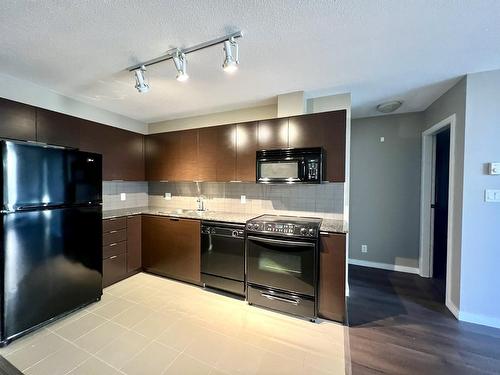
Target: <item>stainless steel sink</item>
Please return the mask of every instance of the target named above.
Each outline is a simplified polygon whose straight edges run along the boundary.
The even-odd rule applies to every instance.
[[[202,213],[207,211],[201,211],[190,209],[175,209],[177,210],[163,211],[159,211],[160,214],[164,214],[176,216],[174,215],[200,215],[204,214]]]

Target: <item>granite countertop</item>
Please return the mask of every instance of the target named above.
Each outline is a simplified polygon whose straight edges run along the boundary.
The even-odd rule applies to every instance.
[[[192,219],[233,223],[243,223],[261,214],[249,213],[241,213],[214,211],[197,212],[193,210],[182,210],[182,212],[158,207],[138,207],[133,208],[110,210],[103,210],[103,219],[144,214]],[[323,232],[340,233],[347,233],[347,224],[344,220],[323,219],[320,230]]]

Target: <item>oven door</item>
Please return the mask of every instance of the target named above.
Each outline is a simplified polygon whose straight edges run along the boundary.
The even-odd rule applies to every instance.
[[[257,182],[262,183],[291,183],[304,181],[306,173],[306,164],[304,158],[284,158],[282,159],[257,159]]]
[[[316,282],[316,255],[317,247],[316,242],[279,239],[249,235],[246,242],[247,260],[247,279],[250,284],[261,286],[313,297],[315,296]]]

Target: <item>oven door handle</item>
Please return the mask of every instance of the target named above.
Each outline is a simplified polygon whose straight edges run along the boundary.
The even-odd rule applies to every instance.
[[[257,237],[251,236],[246,237],[251,241],[266,243],[266,244],[281,245],[289,247],[313,247],[317,246],[314,244],[315,243],[284,240],[279,240],[264,238]]]
[[[298,306],[300,302],[300,300],[295,299],[291,299],[283,297],[281,297],[273,295],[263,292],[261,292],[261,296],[266,298],[270,300],[275,300],[283,302],[290,303],[296,306]]]

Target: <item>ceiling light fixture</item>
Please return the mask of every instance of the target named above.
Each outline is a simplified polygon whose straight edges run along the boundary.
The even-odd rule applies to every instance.
[[[150,87],[150,86],[145,77],[145,75],[146,67],[143,65],[138,68],[138,69],[134,70],[136,85],[135,83],[135,88],[141,93],[145,93],[149,91]]]
[[[173,54],[172,58],[174,62],[177,72],[178,72],[176,78],[178,81],[182,82],[186,81],[189,77],[187,73],[187,62],[184,52],[183,54],[180,50],[176,49],[176,50]]]
[[[136,81],[135,88],[142,93],[149,91],[150,86],[146,80],[144,73],[147,67],[168,60],[173,59],[176,69],[178,73],[176,77],[178,81],[184,81],[188,79],[187,68],[187,62],[186,55],[192,52],[198,51],[219,44],[224,44],[224,49],[225,57],[223,65],[224,72],[233,72],[238,69],[239,59],[239,54],[238,45],[235,39],[243,37],[241,30],[237,32],[221,37],[190,47],[181,49],[177,48],[170,50],[165,54],[157,58],[140,63],[128,68],[127,70],[134,73]]]
[[[234,73],[238,69],[239,59],[239,50],[238,45],[234,38],[230,38],[230,39],[225,41],[223,49],[224,49],[225,58],[222,66],[224,71],[230,73]]]
[[[378,112],[385,113],[390,113],[395,111],[400,108],[403,103],[404,102],[397,100],[393,100],[395,101],[390,101],[379,104],[376,108]]]

